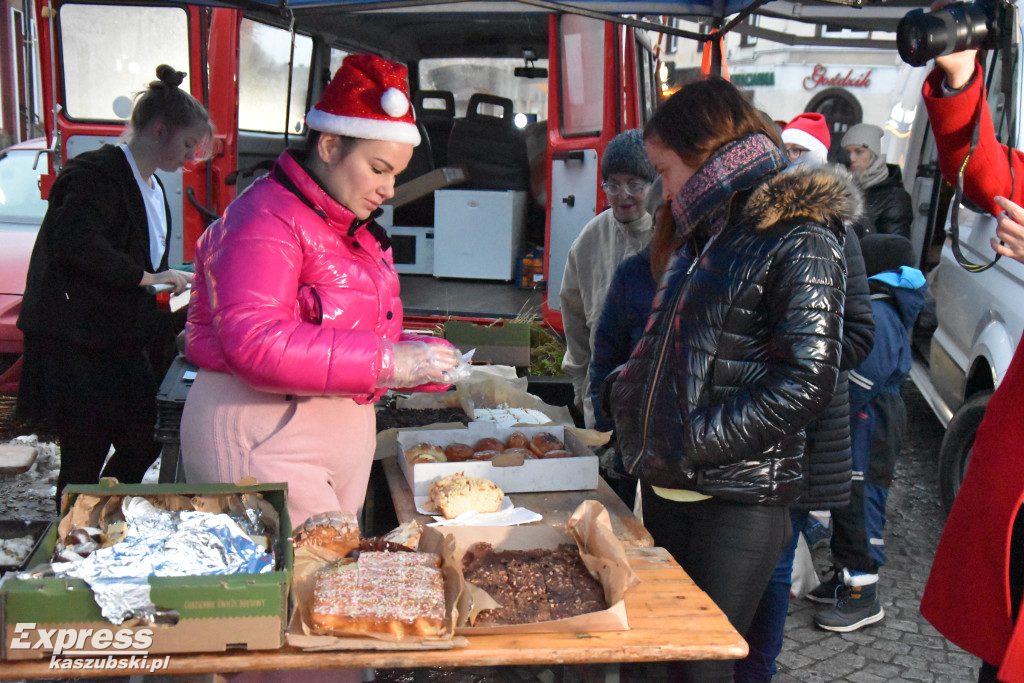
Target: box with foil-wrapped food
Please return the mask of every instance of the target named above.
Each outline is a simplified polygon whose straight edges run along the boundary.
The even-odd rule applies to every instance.
[[[192,484],[122,485],[106,480],[95,486],[67,486],[62,517],[48,532],[20,574],[8,575],[0,586],[4,659],[32,659],[55,656],[152,655],[237,649],[275,649],[283,646],[292,568],[291,524],[286,511],[286,484]]]

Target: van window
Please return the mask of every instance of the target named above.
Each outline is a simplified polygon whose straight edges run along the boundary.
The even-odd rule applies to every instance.
[[[283,133],[286,129],[286,107],[288,88],[288,72],[291,37],[289,31],[243,18],[240,29],[239,70],[239,128],[244,130]],[[287,114],[287,127],[289,134],[303,133],[313,48],[312,38],[298,33],[295,37],[294,66],[292,80],[290,110]]]
[[[331,78],[341,66],[344,59],[347,56],[352,53],[336,48],[331,48],[330,53],[330,66],[329,64]]]
[[[604,56],[604,25],[602,21],[576,15],[565,15],[560,20],[561,63],[560,68],[561,117],[564,136],[595,134],[599,133],[603,124]]]
[[[419,84],[421,89],[449,91],[453,93],[455,101],[455,113],[457,117],[465,116],[470,97],[477,92],[508,98],[513,101],[517,124],[521,128],[532,121],[547,119],[547,81],[543,79],[527,79],[514,77],[515,68],[523,65],[523,60],[507,58],[433,58],[419,61]],[[537,60],[534,66],[547,68],[547,60]],[[487,109],[489,105],[481,105],[481,112],[487,114],[497,113]]]
[[[651,117],[657,107],[657,95],[658,91],[654,55],[649,46],[639,39],[635,42],[638,95],[640,111],[641,124],[645,124]]]
[[[116,121],[124,118],[113,111],[114,101],[120,97],[133,98],[156,79],[156,66],[166,63],[181,71],[189,72],[188,47],[188,16],[182,8],[68,4],[60,9],[59,19],[66,116],[78,120]],[[118,112],[125,114],[131,113],[128,107]]]

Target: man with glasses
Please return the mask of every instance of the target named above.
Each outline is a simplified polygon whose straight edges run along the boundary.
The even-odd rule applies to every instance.
[[[647,156],[642,134],[638,128],[619,133],[606,147],[601,161],[602,187],[610,207],[590,221],[570,247],[560,291],[560,302],[567,348],[563,363],[565,374],[573,380],[576,407],[583,412],[586,427],[593,428],[595,422],[589,384],[589,369],[593,347],[593,338],[611,279],[617,265],[625,258],[640,251],[649,243],[653,233],[653,221],[645,206],[650,186],[657,175]]]

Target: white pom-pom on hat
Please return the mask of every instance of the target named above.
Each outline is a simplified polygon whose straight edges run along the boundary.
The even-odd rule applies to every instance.
[[[381,95],[381,105],[384,111],[390,116],[396,118],[404,116],[409,110],[409,101],[407,97],[403,92],[396,88],[390,87]]]

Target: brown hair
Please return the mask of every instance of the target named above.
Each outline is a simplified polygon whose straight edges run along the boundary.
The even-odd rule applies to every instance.
[[[179,87],[187,74],[164,64],[156,68],[157,80],[150,82],[148,88],[138,95],[131,115],[129,136],[143,130],[154,121],[162,121],[171,128],[175,129],[205,124],[208,130],[206,138],[201,145],[197,145],[196,158],[207,158],[212,150],[213,131],[206,108],[188,92]]]
[[[687,165],[698,169],[722,145],[751,134],[760,133],[766,135],[781,149],[782,142],[774,126],[730,82],[718,77],[711,77],[688,83],[669,98],[654,114],[645,126],[644,139],[655,138],[680,156]]]
[[[752,134],[765,134],[781,149],[783,144],[773,123],[753,106],[735,86],[722,78],[711,77],[687,83],[669,98],[654,114],[645,126],[644,139],[654,139],[679,155],[688,166],[699,169],[715,151],[725,144]],[[659,281],[671,255],[679,246],[670,202],[664,202],[656,218],[651,248],[651,268],[655,281]]]

